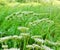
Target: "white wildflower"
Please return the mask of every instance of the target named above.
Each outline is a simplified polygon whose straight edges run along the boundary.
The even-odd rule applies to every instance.
[[[44,48],[46,50],[54,50],[44,45],[41,47]]]
[[[17,39],[22,39],[22,36],[18,36]]]
[[[20,48],[11,48],[8,50],[20,50]]]
[[[8,45],[2,45],[2,48],[7,49],[8,47]]]
[[[34,21],[29,24],[37,24],[43,21],[49,20],[47,19],[49,18],[44,18],[40,20],[40,19]]]
[[[35,42],[42,43],[46,42],[44,40],[39,38],[35,38],[35,40],[34,38]]]
[[[47,18],[42,18],[44,19],[39,19],[29,23],[30,25],[34,25],[34,26],[40,23],[41,22],[45,21],[46,22],[52,23],[53,25],[54,21],[50,20]]]
[[[19,36],[15,35],[13,36],[11,37],[13,38],[17,38]]]
[[[40,46],[36,44],[33,44],[34,48],[40,48]]]
[[[18,30],[25,31],[30,29],[26,27],[18,27]]]
[[[32,45],[27,45],[26,48],[34,48],[34,46]]]
[[[22,36],[19,36],[16,35],[12,36],[12,39],[22,39]]]
[[[30,33],[21,33],[20,35],[24,37],[30,37]]]
[[[24,11],[21,13],[26,14],[32,14],[34,12],[32,11]]]
[[[40,35],[36,35],[31,37],[32,39],[37,38],[41,38],[41,36]]]
[[[54,45],[55,46],[59,44],[60,43],[54,42],[52,42],[47,40],[44,42],[46,42],[51,45]]]
[[[0,42],[1,40],[2,42],[12,38],[12,36],[8,36],[0,38]]]

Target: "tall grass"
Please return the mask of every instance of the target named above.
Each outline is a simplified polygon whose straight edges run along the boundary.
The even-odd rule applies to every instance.
[[[60,48],[58,44],[60,43],[60,34],[59,36],[60,30],[60,24],[59,26],[60,22],[60,16],[59,18],[60,14],[59,16],[60,11],[59,13],[60,8],[58,6],[46,5],[42,5],[38,4],[36,5],[32,4],[34,5],[30,4],[24,4],[26,5],[22,4],[18,4],[17,7],[15,4],[13,7],[8,5],[0,5],[0,34],[1,36],[0,37],[1,41],[5,41],[3,43],[3,45],[7,45],[8,43],[8,48],[13,48],[11,47],[17,48],[15,47],[22,49],[20,50],[24,50],[28,49],[27,50],[34,49],[38,50],[39,49],[43,50],[41,49],[44,48],[46,49],[44,50],[48,50],[45,48],[49,48],[50,49],[51,48],[55,50],[59,50]],[[35,35],[37,35],[37,37],[40,37],[38,38],[32,38],[30,37]],[[20,36],[22,36],[24,37],[20,39]],[[5,37],[7,36],[8,36],[6,40]],[[11,39],[8,37],[11,36]],[[27,30],[28,31],[25,30],[26,28]],[[38,48],[36,48],[37,45]],[[42,48],[39,47],[41,46]],[[52,46],[53,44],[53,48]],[[21,30],[18,30],[19,29]],[[31,34],[28,34],[29,33]],[[14,36],[15,35],[17,36]],[[50,41],[47,41],[48,40]]]

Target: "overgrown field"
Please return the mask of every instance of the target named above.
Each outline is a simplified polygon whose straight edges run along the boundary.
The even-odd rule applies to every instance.
[[[0,46],[1,50],[4,46],[2,45],[8,45],[8,48],[20,48],[22,50],[34,50],[32,49],[37,50],[50,50],[48,49],[53,50],[60,50],[60,33],[59,35],[60,31],[60,7],[51,5],[47,5],[35,4],[28,4],[24,3],[26,4],[19,4],[13,5],[7,4],[9,5],[5,4],[0,4]]]

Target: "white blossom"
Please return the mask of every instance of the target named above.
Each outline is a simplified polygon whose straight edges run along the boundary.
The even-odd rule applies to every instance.
[[[40,48],[40,46],[36,44],[33,44],[34,48]]]
[[[21,13],[26,14],[30,14],[34,12],[32,11],[24,11]]]
[[[31,37],[32,39],[37,38],[41,38],[41,36],[39,35],[35,35]]]
[[[18,27],[19,30],[29,30],[29,28],[25,27]]]
[[[46,42],[44,40],[39,38],[35,38],[35,40],[34,38],[35,42],[42,43]]]
[[[44,48],[46,50],[54,50],[44,45],[41,47]]]
[[[34,46],[32,45],[27,45],[26,48],[34,48]]]
[[[0,41],[4,41],[12,38],[12,36],[8,36],[0,38]]]
[[[11,48],[8,50],[20,50],[20,48]]]
[[[20,35],[24,37],[30,37],[30,33],[21,33]]]
[[[2,45],[2,48],[7,49],[8,47],[8,45]]]

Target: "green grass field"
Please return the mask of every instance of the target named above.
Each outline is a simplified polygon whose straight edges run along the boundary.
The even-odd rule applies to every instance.
[[[22,4],[13,3],[15,4],[12,3],[10,4],[0,4],[0,40],[1,38],[0,42],[2,44],[3,42],[3,45],[8,45],[8,48],[13,48],[11,47],[16,48],[21,48],[21,50],[31,50],[32,46],[35,46],[35,49],[33,50],[48,50],[50,49],[46,49],[46,46],[45,49],[41,49],[44,48],[43,45],[44,47],[45,45],[51,48],[50,50],[56,50],[60,50],[60,7],[59,6],[51,5],[43,5],[38,3],[32,4],[33,3],[28,4],[24,3],[26,4],[22,3]],[[6,36],[14,36],[14,35],[19,36],[19,35],[23,37],[21,40],[14,39],[16,40],[13,39],[16,38],[15,36],[14,38],[12,37],[12,39],[10,39]],[[36,43],[36,39],[37,39],[37,41],[39,41],[39,39],[40,38],[41,39],[42,39],[46,42],[42,43],[41,41],[39,42],[37,42]],[[35,38],[30,38],[33,36],[38,36],[39,38],[37,38],[35,39]],[[4,37],[6,37],[10,40],[6,40],[2,39]],[[28,45],[31,45],[31,47],[30,49]],[[40,45],[36,48],[36,46],[35,45]],[[41,48],[39,49],[38,47],[40,47],[41,45]],[[28,35],[23,35],[26,34]],[[27,44],[27,49],[26,47]],[[0,48],[2,48],[1,46]],[[19,29],[21,30],[18,30]]]

